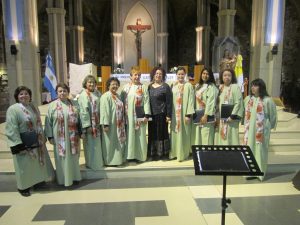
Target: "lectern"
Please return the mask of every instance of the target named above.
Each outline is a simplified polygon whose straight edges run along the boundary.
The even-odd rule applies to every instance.
[[[223,176],[223,195],[221,203],[222,209],[222,213],[221,224],[225,225],[225,215],[226,209],[231,202],[231,200],[226,198],[226,180],[228,175],[235,176],[262,176],[263,174],[260,170],[258,165],[255,159],[249,146],[234,145],[230,146],[218,145],[194,145],[192,146],[195,175],[216,175]]]

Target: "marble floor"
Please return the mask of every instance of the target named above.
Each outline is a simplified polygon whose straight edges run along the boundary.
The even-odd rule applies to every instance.
[[[222,178],[215,176],[169,176],[125,178],[117,178],[85,180],[69,189],[51,183],[44,187],[36,190],[32,190],[32,196],[23,198],[16,190],[15,177],[11,174],[0,174],[0,225],[7,225],[91,225],[203,225],[212,225],[221,224],[221,210]],[[298,225],[300,220],[300,172],[288,172],[284,173],[269,173],[263,183],[257,180],[246,181],[244,177],[228,177],[227,186],[227,195],[232,201],[226,212],[226,224],[231,225]]]

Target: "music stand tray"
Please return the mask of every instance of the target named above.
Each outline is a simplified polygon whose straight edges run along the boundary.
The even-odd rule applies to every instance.
[[[260,169],[257,163],[249,146],[235,145],[226,146],[222,145],[193,145],[192,147],[195,175],[218,175],[223,176],[223,186],[222,209],[222,215],[221,224],[225,225],[225,211],[228,206],[231,202],[231,200],[226,198],[226,179],[228,175],[235,176],[262,176],[263,174]]]

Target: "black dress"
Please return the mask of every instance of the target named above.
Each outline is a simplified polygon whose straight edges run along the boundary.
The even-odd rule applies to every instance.
[[[152,121],[149,121],[148,126],[148,158],[159,159],[163,157],[167,159],[170,149],[170,140],[168,132],[168,124],[166,121],[166,117],[171,118],[172,108],[172,95],[171,90],[168,84],[164,83],[161,86],[154,88],[151,83],[149,86],[150,108],[151,106]]]

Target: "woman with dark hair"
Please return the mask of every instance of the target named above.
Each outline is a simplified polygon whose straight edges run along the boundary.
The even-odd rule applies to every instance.
[[[127,160],[131,160],[139,162],[141,161],[145,161],[147,157],[147,148],[146,131],[148,119],[151,113],[150,110],[149,97],[147,87],[140,82],[141,72],[133,68],[130,73],[130,82],[125,85],[121,93],[121,97],[123,101],[125,109],[125,118],[127,126],[127,139],[126,156]]]
[[[54,146],[54,153],[56,168],[56,175],[57,181],[59,185],[70,186],[74,183],[74,184],[78,184],[81,179],[80,169],[79,164],[81,125],[80,126],[79,108],[75,101],[69,99],[69,88],[66,84],[62,83],[57,83],[56,90],[58,98],[54,101],[49,104],[48,108],[48,112],[45,121],[45,133],[48,138],[49,142]]]
[[[96,88],[96,81],[95,77],[91,75],[87,75],[83,81],[82,85],[84,89],[81,92],[78,98],[78,102],[80,110],[80,117],[82,129],[82,133],[84,153],[85,157],[86,167],[94,170],[98,170],[103,167],[103,163],[101,143],[100,136],[100,98],[101,94]]]
[[[245,107],[244,130],[244,145],[248,145],[251,149],[262,172],[266,173],[268,157],[268,149],[270,137],[270,131],[276,127],[277,121],[277,113],[276,106],[272,99],[268,94],[266,88],[265,82],[261,79],[254,79],[251,84],[251,94],[245,98],[244,102]],[[264,176],[262,176],[258,179],[263,180]]]
[[[203,68],[200,74],[201,74],[199,82],[195,88],[195,111],[204,111],[204,115],[201,117],[200,121],[195,121],[198,123],[193,124],[192,135],[192,145],[213,145],[214,143],[215,122],[216,104],[217,99],[218,95],[218,89],[215,84],[215,80],[211,69]]]
[[[33,186],[46,181],[54,175],[54,172],[45,143],[46,139],[44,135],[39,110],[31,102],[32,93],[30,89],[24,86],[20,86],[15,90],[14,97],[17,102],[9,107],[6,114],[6,121],[5,134],[6,134],[9,146],[13,155],[13,158],[18,190],[22,196],[30,196],[30,188]]]
[[[118,89],[120,85],[120,81],[116,77],[112,77],[107,80],[106,85],[107,92],[102,95],[100,102],[101,116],[100,122],[103,128],[102,143],[102,148],[104,161],[105,165],[110,166],[117,166],[123,164],[124,160],[126,141],[125,121],[124,114],[124,107],[123,103],[120,99],[120,97],[117,93]]]
[[[148,88],[149,93],[151,113],[152,117],[152,121],[149,121],[148,126],[148,156],[149,160],[157,160],[163,158],[168,158],[170,149],[170,141],[168,131],[168,124],[171,120],[172,110],[172,94],[171,90],[169,86],[165,81],[166,77],[166,73],[164,69],[160,67],[156,67],[151,71],[150,76],[151,82]]]
[[[170,159],[177,158],[177,161],[182,161],[187,159],[191,151],[191,120],[194,113],[194,95],[195,97],[194,90],[192,84],[186,81],[186,71],[184,67],[178,67],[176,72],[177,80],[171,87],[172,89],[172,99],[173,97],[172,106],[172,111],[171,134],[171,146]]]
[[[237,78],[236,80],[235,72],[231,69],[224,69],[220,74],[220,82],[221,84],[219,88],[220,91],[219,96],[219,111],[221,115],[220,122],[218,140],[216,140],[219,145],[239,145],[239,123],[243,115],[244,110],[243,103],[243,99],[242,94],[240,88],[237,83]],[[231,114],[226,118],[222,118],[222,115],[227,114]],[[224,113],[226,108],[227,113]]]

